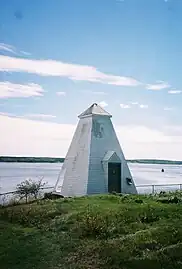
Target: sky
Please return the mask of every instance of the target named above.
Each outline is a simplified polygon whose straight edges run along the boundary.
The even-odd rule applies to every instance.
[[[182,97],[182,79],[181,75],[182,65],[182,0],[176,0],[38,0],[27,1],[23,0],[0,0],[0,155],[19,156],[41,156],[64,157],[66,153],[78,122],[78,115],[95,102],[99,103],[104,109],[111,113],[114,126],[126,158],[152,158],[178,160],[182,160]]]

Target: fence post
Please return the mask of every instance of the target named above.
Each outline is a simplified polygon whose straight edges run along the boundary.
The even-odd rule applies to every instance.
[[[178,185],[180,186],[180,191],[182,191],[182,184]]]
[[[152,194],[156,193],[155,192],[155,185],[152,185]]]

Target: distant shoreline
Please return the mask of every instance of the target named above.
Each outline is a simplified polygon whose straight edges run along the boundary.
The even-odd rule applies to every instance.
[[[4,162],[23,163],[63,163],[65,158],[61,158],[39,157],[20,157],[4,156],[0,156],[0,162]],[[147,164],[163,164],[178,165],[182,165],[182,161],[163,160],[153,159],[133,159],[131,160],[127,160],[128,163],[132,163]]]

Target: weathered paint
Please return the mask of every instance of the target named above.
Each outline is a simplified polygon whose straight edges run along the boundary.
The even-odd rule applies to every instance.
[[[71,144],[65,159],[60,177],[55,187],[55,191],[60,193],[65,196],[80,196],[88,194],[108,193],[108,162],[121,162],[121,192],[126,193],[137,193],[136,189],[129,169],[123,153],[116,135],[111,119],[111,115],[96,104],[94,104],[79,116],[80,119]],[[128,185],[126,178],[131,178],[133,183],[132,185]],[[62,186],[60,189],[60,183]]]

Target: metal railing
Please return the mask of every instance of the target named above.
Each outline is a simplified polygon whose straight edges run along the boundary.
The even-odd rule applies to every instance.
[[[12,191],[8,192],[0,193],[0,205],[6,205],[12,203],[12,204],[16,202],[20,202],[21,198],[17,195],[16,197],[17,191]],[[38,194],[39,199],[40,198],[43,198],[43,196],[46,191],[46,190],[53,191],[54,187],[50,186],[52,187],[47,186],[49,187],[44,187],[40,188],[40,190]],[[33,200],[35,200],[34,198]]]
[[[137,190],[139,194],[153,194],[161,192],[161,191],[170,192],[179,190],[182,191],[182,183],[180,184],[161,184],[145,185],[140,185],[136,186]]]
[[[44,182],[49,182],[51,177],[51,179],[55,179],[55,183],[59,173],[52,173],[49,175],[42,173],[43,174],[36,175],[32,175],[30,174],[29,176],[21,175],[10,176],[8,175],[0,176],[0,204],[2,204],[2,200],[5,201],[11,200],[16,194],[17,193],[16,190],[13,190],[8,192],[4,191],[4,193],[2,188],[1,188],[3,181],[3,179],[5,179],[9,180],[10,178],[14,178],[17,185],[17,183],[29,178],[34,179],[44,179]],[[136,185],[136,187],[139,195],[140,194],[153,194],[158,193],[162,191],[169,192],[177,191],[178,190],[182,191],[182,183],[178,183],[180,184],[157,184],[147,185],[149,184],[141,185]],[[47,191],[45,190],[53,191],[54,187],[55,186],[50,186],[48,185],[41,188],[41,195]],[[16,188],[16,187],[17,186],[13,187]],[[53,180],[52,183],[53,185]]]
[[[180,184],[157,184],[147,185],[149,184],[143,185],[136,185],[136,187],[139,195],[140,194],[154,194],[162,191],[169,192],[175,191],[179,190],[182,191],[182,183]],[[13,195],[17,193],[17,191],[12,191],[8,192],[0,193],[0,196],[7,195]],[[46,190],[53,190],[54,188],[54,186],[46,186],[48,187],[43,187],[39,189],[43,191],[44,192]]]
[[[0,196],[5,195],[16,194],[16,186],[26,180],[30,180],[29,179],[37,181],[38,180],[43,180],[43,183],[47,185],[39,189],[44,190],[49,189],[53,189],[54,187],[49,185],[48,182],[49,176],[42,174],[38,175],[27,175],[29,176],[21,175],[17,175],[13,176],[7,175],[0,176]],[[9,180],[10,179],[16,179],[16,184],[11,191],[7,191],[2,192],[3,187],[3,180],[5,180],[5,179]],[[52,174],[51,177],[56,179],[58,176],[58,174]]]
[[[5,195],[12,195],[17,193],[17,191],[9,191],[11,192],[0,193],[0,196]],[[52,189],[55,188],[51,186],[49,187],[41,187],[40,190]]]

